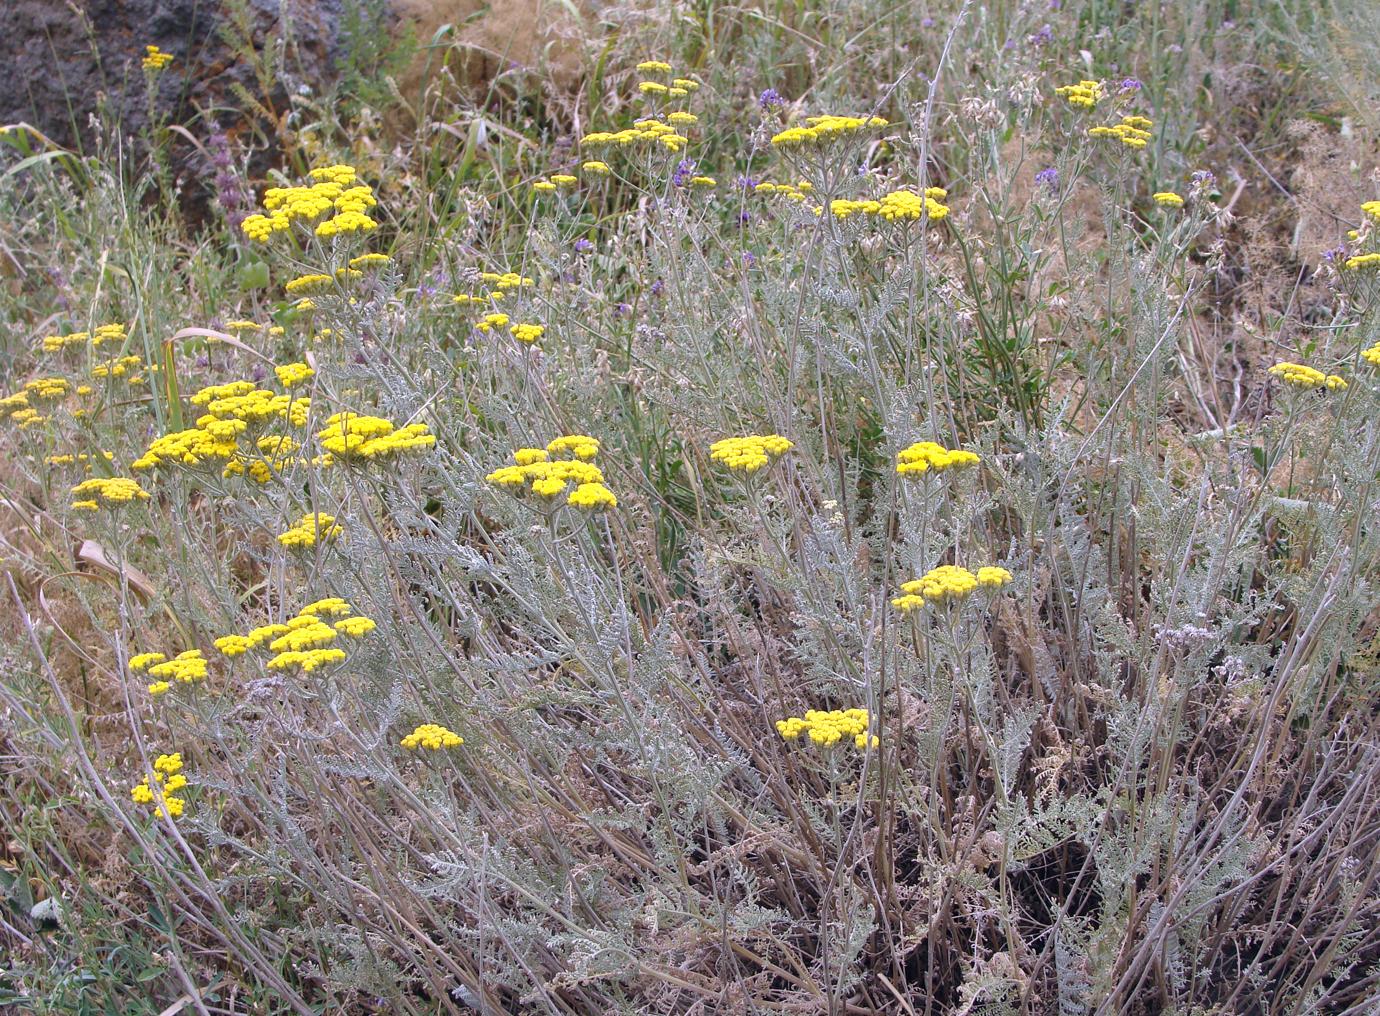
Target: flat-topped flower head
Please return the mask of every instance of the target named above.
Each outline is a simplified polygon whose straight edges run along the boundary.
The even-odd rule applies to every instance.
[[[148,500],[150,496],[134,479],[119,477],[96,477],[84,481],[71,488],[71,493],[75,499],[71,507],[82,510],[95,511],[105,508],[113,508],[129,504],[139,500]]]
[[[334,414],[327,419],[325,427],[317,433],[317,438],[326,454],[319,464],[331,465],[337,462],[361,462],[390,460],[403,454],[427,450],[435,446],[436,440],[426,424],[414,423],[399,427],[386,418],[346,411]]]
[[[464,745],[464,738],[447,728],[434,723],[425,723],[416,727],[412,733],[404,737],[400,742],[401,747],[410,750],[426,750],[437,751]]]
[[[580,483],[568,496],[567,504],[572,507],[588,511],[596,511],[615,508],[618,503],[617,498],[609,488],[602,483],[596,482]]]
[[[605,484],[602,472],[592,462],[599,450],[599,440],[586,435],[564,435],[553,440],[544,448],[521,448],[513,453],[514,465],[501,467],[485,476],[488,482],[516,493],[529,492],[544,502],[553,502],[564,497],[564,504],[577,509],[593,511],[617,507],[617,498]]]
[[[977,465],[980,461],[979,455],[970,451],[959,449],[950,450],[932,441],[921,441],[912,444],[897,454],[897,473],[902,476],[918,476],[932,471],[939,472]]]
[[[164,69],[176,59],[173,54],[163,51],[156,45],[149,44],[145,48],[145,54],[141,60],[141,64],[144,70],[155,73]]]
[[[275,234],[290,231],[294,224],[300,224],[318,237],[329,238],[371,231],[377,228],[377,222],[366,213],[377,204],[372,187],[358,181],[357,170],[345,164],[317,167],[310,172],[311,183],[307,185],[268,188],[262,197],[263,212],[248,216],[241,224],[241,228],[252,241],[266,242]]]
[[[804,126],[789,127],[775,134],[771,139],[771,144],[776,147],[787,148],[813,146],[841,137],[852,135],[868,128],[885,127],[889,121],[879,116],[861,117],[824,114],[807,118]]]
[[[966,599],[978,586],[977,577],[968,569],[954,565],[943,565],[932,569],[918,579],[912,580],[901,585],[902,593],[922,597],[931,603]]]
[[[1055,93],[1065,99],[1070,106],[1087,111],[1093,109],[1096,105],[1106,94],[1106,87],[1101,81],[1084,79],[1072,84],[1060,86],[1055,89]]]
[[[147,675],[159,680],[148,686],[149,693],[154,696],[163,694],[170,690],[174,683],[185,684],[194,684],[205,680],[208,675],[208,665],[200,650],[193,649],[180,653],[171,659],[147,667]]]
[[[868,733],[870,718],[867,710],[855,708],[844,710],[811,710],[806,712],[804,717],[790,717],[777,721],[775,725],[778,732],[785,740],[795,740],[805,734],[812,744],[827,748],[848,738],[857,749],[877,748],[880,743],[878,736]]]
[[[1176,208],[1182,208],[1185,203],[1184,198],[1175,192],[1167,191],[1162,192],[1157,192],[1152,195],[1153,200],[1160,206]]]
[[[1344,266],[1349,269],[1380,268],[1380,252],[1370,252],[1362,254],[1351,256],[1344,262]]]
[[[128,669],[132,672],[139,673],[145,671],[151,665],[163,662],[167,659],[165,654],[158,652],[147,652],[131,656],[127,662]]]
[[[536,343],[546,331],[543,325],[532,323],[519,323],[513,325],[508,329],[515,339],[526,344]]]
[[[1134,149],[1144,149],[1152,136],[1150,132],[1153,122],[1148,118],[1137,115],[1129,115],[1121,118],[1118,123],[1108,126],[1096,126],[1088,129],[1088,135],[1094,138],[1114,140]]]
[[[1271,367],[1268,372],[1290,386],[1301,389],[1324,389],[1330,391],[1344,391],[1348,386],[1347,382],[1339,375],[1328,375],[1309,366],[1290,362],[1281,362]]]
[[[147,775],[131,788],[131,798],[136,804],[152,805],[159,814],[167,818],[175,818],[183,814],[186,804],[185,799],[173,796],[189,784],[186,775],[182,772],[184,765],[181,753],[160,754],[152,764],[152,781]]]
[[[1380,341],[1361,351],[1361,356],[1370,366],[1380,368]]]
[[[919,578],[901,584],[902,595],[891,601],[893,607],[905,615],[930,605],[961,602],[978,590],[995,591],[1009,584],[1014,578],[1007,569],[996,566],[982,566],[975,573],[963,567],[954,565],[942,565],[932,569]]]
[[[278,542],[284,546],[293,549],[301,549],[313,547],[319,542],[329,542],[339,537],[345,531],[333,515],[322,513],[308,513],[303,516],[287,530],[277,536]]]
[[[985,589],[999,589],[1009,584],[1014,580],[1011,572],[1004,568],[997,566],[982,566],[977,570],[976,577],[978,586]]]
[[[298,362],[275,366],[275,375],[281,385],[285,388],[290,389],[304,385],[315,376],[315,370],[305,363]]]
[[[793,443],[782,435],[771,434],[767,435],[752,435],[720,439],[710,446],[710,459],[733,471],[752,474],[773,463],[793,447]]]

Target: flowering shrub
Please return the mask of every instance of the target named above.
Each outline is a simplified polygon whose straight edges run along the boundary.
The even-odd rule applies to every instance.
[[[1380,754],[1375,481],[1380,472],[1380,214],[1370,117],[1284,46],[1181,6],[1072,3],[1019,7],[941,4],[919,19],[872,5],[683,9],[595,7],[470,96],[456,71],[485,48],[453,26],[425,48],[434,77],[383,76],[373,102],[291,89],[265,45],[262,108],[244,127],[149,126],[145,154],[98,145],[82,156],[19,124],[0,132],[0,447],[3,814],[0,997],[46,1012],[935,1013],[1367,1012],[1380,984]],[[176,203],[199,184],[166,146],[202,129],[219,213],[196,223]],[[186,65],[153,48],[123,55],[148,88],[174,85]]]

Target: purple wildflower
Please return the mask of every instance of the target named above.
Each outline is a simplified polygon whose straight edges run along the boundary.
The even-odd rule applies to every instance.
[[[675,170],[672,179],[673,186],[678,187],[684,187],[693,174],[697,164],[692,160],[687,159],[680,161]]]
[[[1131,93],[1138,92],[1143,88],[1143,84],[1138,79],[1127,77],[1121,83],[1118,90],[1122,93]]]
[[[216,171],[214,177],[215,197],[232,229],[236,229],[248,214],[249,199],[235,169],[230,139],[213,121],[207,143],[211,164]]]
[[[1037,46],[1041,46],[1053,40],[1053,32],[1050,24],[1045,24],[1039,31],[1027,37],[1027,42],[1032,45]]]
[[[761,109],[765,111],[780,107],[785,105],[785,100],[781,94],[775,89],[769,87],[760,93],[758,100],[758,104]]]
[[[755,255],[751,252],[744,252],[742,256],[742,262],[744,267],[751,268],[756,265],[757,259]]]
[[[583,237],[576,240],[573,247],[576,252],[582,254],[590,252],[594,249],[593,243],[586,238]]]
[[[653,282],[650,288],[651,295],[655,297],[660,297],[663,293],[665,289],[665,283],[663,279],[659,278]]]
[[[1057,192],[1058,186],[1058,170],[1054,167],[1047,167],[1036,174],[1034,179],[1036,183],[1045,185],[1049,188],[1051,192]]]
[[[924,17],[921,22],[921,28],[930,28],[934,26],[935,22],[932,17]]]

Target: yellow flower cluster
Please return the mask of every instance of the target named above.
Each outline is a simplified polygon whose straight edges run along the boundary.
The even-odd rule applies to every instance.
[[[400,454],[434,447],[436,440],[426,424],[414,423],[399,427],[385,418],[348,412],[335,413],[327,419],[325,428],[318,432],[317,437],[326,454],[321,457],[320,464],[328,466],[338,461],[376,461],[390,459]]]
[[[507,293],[516,289],[533,286],[535,282],[532,278],[513,272],[499,273],[485,272],[480,274],[480,281],[495,287],[484,296],[465,294],[458,294],[453,297],[453,302],[458,305],[481,304],[490,301],[502,301]]]
[[[1367,215],[1380,224],[1380,200],[1373,200],[1362,203],[1361,208],[1363,214]]]
[[[144,70],[154,72],[160,71],[173,62],[175,58],[173,54],[163,51],[156,45],[146,45],[145,54],[140,63]]]
[[[247,237],[258,242],[265,242],[275,233],[289,231],[295,221],[311,227],[316,236],[326,238],[348,233],[372,231],[378,224],[365,213],[377,204],[372,187],[358,181],[357,170],[345,164],[316,168],[309,173],[314,183],[304,186],[267,188],[262,203],[267,214],[250,215],[241,225]]]
[[[1380,341],[1361,351],[1361,357],[1371,366],[1380,368]]]
[[[674,124],[666,122],[655,116],[636,120],[632,128],[616,132],[593,132],[584,136],[580,142],[582,149],[594,150],[603,147],[616,147],[623,148],[642,143],[661,146],[674,153],[681,151],[689,140],[686,136],[679,134]],[[610,171],[604,162],[587,163],[582,167],[586,172],[606,173]],[[604,166],[603,170],[591,169],[591,165]],[[681,117],[678,122],[688,123]]]
[[[275,367],[275,374],[279,382],[284,388],[291,389],[305,384],[315,375],[315,371],[306,363],[295,362]]]
[[[117,358],[112,358],[93,365],[90,369],[89,374],[94,379],[123,378],[132,370],[143,367],[142,357],[135,355],[128,355]],[[134,377],[130,381],[136,381],[140,378]]]
[[[265,664],[269,670],[286,670],[295,668],[305,674],[329,663],[340,662],[348,658],[345,651],[333,645],[339,636],[360,638],[375,630],[377,624],[368,617],[354,615],[353,607],[341,597],[330,597],[308,604],[284,623],[264,625],[253,629],[244,635],[234,634],[223,636],[215,641],[215,646],[224,656],[233,657],[264,646],[275,655]],[[333,622],[325,620],[332,617],[341,618]]]
[[[547,179],[539,180],[533,184],[533,189],[542,192],[553,192],[562,187],[570,187],[578,182],[578,177],[568,174],[553,174]]]
[[[114,456],[113,452],[103,451],[97,456],[93,456],[86,453],[49,455],[45,459],[45,464],[57,467],[79,464],[83,465],[86,471],[90,472],[94,461],[101,457],[107,462],[113,462]]]
[[[71,390],[71,384],[66,378],[56,377],[34,379],[25,383],[24,391],[30,400],[37,402],[47,401],[52,402],[58,401],[65,397]]]
[[[778,459],[794,446],[791,441],[777,434],[723,438],[710,445],[710,458],[733,471],[749,474],[754,473]]]
[[[493,329],[507,326],[510,320],[507,314],[495,312],[488,314],[474,325],[475,329],[483,333],[487,333]]]
[[[1061,86],[1055,89],[1056,94],[1065,98],[1069,105],[1086,110],[1091,110],[1106,94],[1105,87],[1102,82],[1093,80],[1081,80],[1074,84]]]
[[[1268,369],[1268,373],[1278,378],[1285,383],[1296,388],[1309,389],[1324,388],[1328,390],[1345,390],[1348,386],[1347,382],[1338,375],[1326,375],[1312,367],[1305,365],[1287,362],[1280,362]]]
[[[343,533],[343,526],[337,523],[334,516],[324,513],[307,513],[289,529],[277,536],[278,542],[286,547],[294,549],[310,548],[320,542],[327,542],[335,539]]]
[[[682,98],[699,87],[699,83],[693,79],[676,77],[672,80],[670,86],[650,79],[638,82],[638,91],[644,95],[665,96],[669,98]],[[644,74],[670,75],[673,69],[671,65],[663,61],[651,60],[638,63],[635,69]]]
[[[192,649],[181,653],[169,660],[159,653],[147,653],[134,656],[129,661],[130,670],[136,672],[147,670],[148,676],[159,679],[146,687],[150,695],[159,696],[170,690],[173,682],[189,684],[205,680],[208,675],[207,663],[200,650]]]
[[[173,796],[187,785],[187,777],[182,773],[183,761],[180,753],[160,754],[153,764],[153,782],[151,786],[148,775],[131,788],[131,798],[135,803],[154,805],[161,815],[171,818],[180,817],[185,809],[185,799]]]
[[[350,268],[359,269],[381,267],[392,262],[392,258],[388,255],[376,252],[368,252],[349,259],[348,264]]]
[[[197,419],[195,427],[167,434],[155,439],[142,456],[130,465],[136,471],[150,470],[171,464],[193,467],[209,462],[226,462],[223,473],[226,478],[248,472],[257,480],[265,483],[273,470],[286,463],[285,456],[297,448],[290,438],[277,435],[264,435],[255,442],[258,449],[271,457],[269,462],[256,461],[246,466],[239,449],[238,438],[250,429],[277,420],[284,420],[293,427],[306,426],[311,404],[309,398],[257,388],[253,382],[243,380],[204,388],[191,397],[192,404],[205,408],[206,413]]]
[[[134,479],[119,477],[95,477],[84,481],[71,488],[72,495],[76,498],[70,507],[75,509],[92,511],[124,505],[137,500],[147,500],[150,496]]]
[[[545,500],[552,501],[564,495],[568,506],[590,511],[617,507],[617,498],[605,484],[602,472],[592,462],[599,450],[599,440],[585,435],[566,435],[553,440],[544,448],[522,448],[513,453],[515,465],[502,467],[485,476],[487,482],[517,492],[527,490]]]
[[[813,185],[808,181],[802,180],[797,184],[778,184],[770,182],[763,182],[754,186],[754,193],[769,194],[780,194],[792,200],[804,201],[813,189]]]
[[[805,733],[813,744],[825,747],[831,746],[846,738],[850,738],[857,749],[877,748],[880,743],[878,735],[868,735],[870,720],[867,710],[855,708],[844,710],[808,710],[804,717],[791,717],[775,722],[776,730],[785,740],[795,740]]]
[[[888,221],[927,219],[938,221],[948,216],[950,209],[941,203],[947,196],[946,189],[932,186],[920,194],[904,189],[892,191],[879,200],[859,200],[837,199],[830,203],[830,212],[839,219],[845,219],[856,214],[876,216]]]
[[[333,284],[333,276],[317,273],[295,277],[283,285],[285,290],[289,295],[310,294],[320,294],[328,290]]]
[[[976,465],[980,460],[979,456],[972,452],[959,449],[951,450],[931,441],[921,441],[912,444],[897,454],[897,474],[904,476],[920,475],[932,471],[940,472],[950,469]]]
[[[843,135],[853,134],[865,128],[886,126],[888,121],[880,116],[858,117],[827,114],[806,118],[806,126],[789,127],[771,137],[771,145],[779,147],[795,147],[819,144]]]
[[[511,326],[509,330],[512,335],[521,342],[529,344],[534,343],[543,336],[545,329],[543,325],[528,323],[519,323]]]
[[[44,352],[53,352],[80,345],[89,345],[94,349],[108,342],[122,342],[128,337],[125,325],[118,323],[99,325],[93,332],[79,331],[63,335],[49,335],[43,339]]]
[[[976,574],[961,566],[943,565],[932,569],[920,578],[902,584],[901,589],[903,595],[892,600],[893,607],[906,614],[924,607],[928,603],[958,602],[965,599],[978,589],[997,590],[1010,583],[1014,578],[1008,570],[995,566],[981,566]]]
[[[1380,267],[1380,252],[1372,252],[1353,256],[1346,260],[1345,265],[1348,269],[1357,269],[1369,267]]]
[[[1163,192],[1157,192],[1152,195],[1153,200],[1159,205],[1167,207],[1180,208],[1184,206],[1184,197],[1174,192],[1167,191]]]
[[[464,744],[463,738],[447,728],[433,723],[426,723],[417,726],[413,732],[402,739],[400,743],[403,748],[411,750],[418,749],[439,750],[456,747]]]
[[[1154,125],[1150,119],[1137,115],[1123,116],[1119,123],[1109,126],[1099,126],[1090,128],[1088,132],[1090,137],[1115,139],[1132,148],[1143,149],[1151,137],[1150,128]]]

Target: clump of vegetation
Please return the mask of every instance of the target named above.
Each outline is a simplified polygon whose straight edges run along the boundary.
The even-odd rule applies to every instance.
[[[225,214],[188,226],[168,174],[137,174],[113,147],[79,158],[24,124],[2,129],[7,302],[0,306],[3,817],[0,998],[36,1012],[931,1013],[1368,1012],[1380,996],[1380,644],[1377,639],[1380,190],[1375,144],[1337,99],[1351,52],[1329,61],[1335,26],[1280,6],[1229,22],[1217,5],[1072,3],[891,9],[602,9],[563,44],[588,54],[574,91],[534,67],[505,69],[481,102],[455,86],[440,37],[430,86],[400,120],[381,74],[396,62],[374,39],[352,78],[376,76],[345,105],[299,97],[282,122],[280,171],[247,179],[250,151],[220,134],[210,186]],[[1336,217],[1327,245],[1306,248],[1301,214]],[[149,78],[181,72],[170,55],[139,51]],[[1353,157],[1324,160],[1320,131]]]

